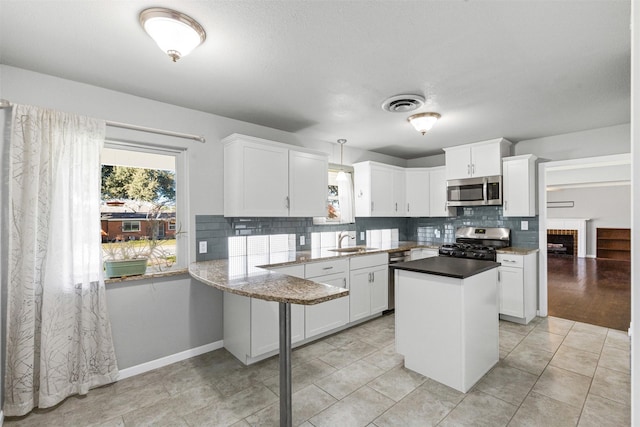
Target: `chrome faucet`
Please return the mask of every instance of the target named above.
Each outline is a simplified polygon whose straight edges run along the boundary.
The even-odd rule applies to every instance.
[[[340,232],[338,236],[338,247],[339,249],[342,248],[342,242],[344,238],[349,237],[349,232],[345,230],[344,230]],[[351,239],[355,239],[355,237],[350,237]]]

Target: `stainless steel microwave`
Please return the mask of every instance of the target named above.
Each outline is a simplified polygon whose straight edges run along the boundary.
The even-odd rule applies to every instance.
[[[447,181],[447,206],[466,206],[489,205],[502,205],[502,176],[491,176],[485,177],[471,178]]]

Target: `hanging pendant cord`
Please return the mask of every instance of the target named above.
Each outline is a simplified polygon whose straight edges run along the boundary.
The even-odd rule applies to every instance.
[[[193,140],[198,141],[203,143],[206,142],[205,138],[203,136],[172,131],[153,128],[118,122],[110,121],[104,121],[107,126],[126,129],[143,132],[163,135]],[[8,108],[12,106],[10,102],[4,99],[0,99],[0,109]]]

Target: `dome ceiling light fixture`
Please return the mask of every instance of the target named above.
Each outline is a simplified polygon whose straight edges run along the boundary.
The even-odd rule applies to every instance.
[[[414,114],[407,119],[414,127],[418,131],[425,135],[426,132],[432,128],[435,123],[442,116],[438,113],[432,112],[427,112],[423,113]]]
[[[424,105],[425,98],[419,95],[411,94],[405,94],[393,96],[385,100],[382,104],[382,109],[389,112],[398,113],[404,113],[416,110]]]
[[[204,28],[194,19],[180,12],[165,8],[156,7],[143,10],[139,16],[139,21],[141,25],[148,34],[167,55],[175,62],[182,57],[187,55],[194,49],[205,41],[206,35]]]

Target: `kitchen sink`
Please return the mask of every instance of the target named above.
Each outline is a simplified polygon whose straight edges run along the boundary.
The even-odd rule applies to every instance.
[[[352,247],[337,248],[331,249],[327,249],[330,251],[342,253],[365,252],[364,251],[372,250],[376,250],[378,248],[374,248],[362,246],[354,246]]]

